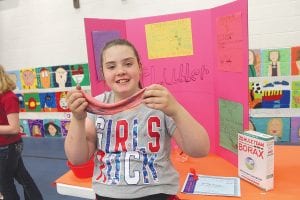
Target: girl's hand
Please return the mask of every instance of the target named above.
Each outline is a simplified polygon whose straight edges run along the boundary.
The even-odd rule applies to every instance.
[[[157,84],[152,84],[154,85],[147,86],[143,97],[143,103],[149,107],[155,109],[160,110],[166,114],[167,115],[171,117],[175,116],[177,111],[180,110],[180,105],[171,93],[166,88],[161,85]]]
[[[72,113],[74,118],[78,120],[82,120],[86,118],[87,114],[86,111],[85,111],[88,105],[88,103],[84,97],[80,90],[76,89],[76,90],[69,91],[67,94],[67,101],[68,107]]]

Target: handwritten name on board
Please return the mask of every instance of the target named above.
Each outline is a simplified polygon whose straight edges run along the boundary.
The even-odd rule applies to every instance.
[[[201,65],[197,67],[193,66],[189,63],[182,63],[177,66],[168,67],[166,66],[156,66],[152,65],[144,68],[144,79],[146,82],[153,83],[158,83],[164,85],[171,85],[191,83],[196,81],[199,80],[204,80],[206,76],[210,75],[210,70],[208,66],[204,64]]]

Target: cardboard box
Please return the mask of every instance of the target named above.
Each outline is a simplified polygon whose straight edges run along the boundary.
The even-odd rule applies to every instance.
[[[273,189],[274,185],[274,140],[273,136],[262,133],[255,131],[247,131],[238,134],[238,173],[239,177],[267,191]]]

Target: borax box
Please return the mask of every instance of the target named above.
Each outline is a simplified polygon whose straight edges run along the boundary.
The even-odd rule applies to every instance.
[[[274,140],[273,136],[265,134],[255,131],[247,131],[238,134],[238,173],[241,178],[248,181],[253,184],[267,191],[273,189],[274,183]]]

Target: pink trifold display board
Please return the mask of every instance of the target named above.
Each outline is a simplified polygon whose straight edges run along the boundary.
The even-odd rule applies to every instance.
[[[224,99],[238,103],[243,106],[243,128],[248,129],[248,28],[247,24],[248,18],[247,10],[248,4],[247,0],[240,0],[211,9],[134,19],[122,20],[85,18],[85,26],[92,95],[96,96],[108,89],[100,74],[99,63],[101,47],[107,40],[119,37],[128,39],[137,47],[143,67],[143,85],[146,86],[153,83],[158,83],[167,87],[177,99],[208,131],[211,142],[211,151],[221,156],[237,166],[237,154],[220,146],[219,99]],[[106,37],[98,39],[101,35]]]

